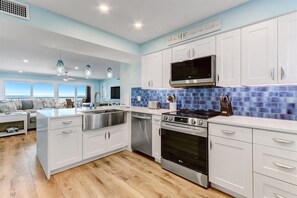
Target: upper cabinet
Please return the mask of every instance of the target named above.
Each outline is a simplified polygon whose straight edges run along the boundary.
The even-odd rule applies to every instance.
[[[297,13],[292,13],[294,14],[287,15],[279,18],[278,21],[278,76],[278,82],[281,83],[296,83],[297,81]]]
[[[162,68],[162,51],[158,52],[148,55],[142,57],[142,69],[142,88],[145,89],[149,89],[162,88],[163,81]]]
[[[179,46],[173,48],[172,51],[173,57],[172,62],[180,62],[206,56],[213,55],[215,54],[215,37],[212,37],[208,38],[200,40],[194,42]]]
[[[249,26],[242,29],[242,85],[255,85],[272,84],[277,83],[277,19],[267,21]]]
[[[171,71],[172,55],[172,49],[168,49],[163,51],[163,62],[162,60],[163,68],[163,88],[170,89],[172,89],[171,85],[170,87]]]
[[[239,86],[241,82],[241,77],[240,79],[241,73],[241,30],[239,29],[233,31],[218,35],[216,38],[216,60],[217,82],[217,86],[226,86],[224,87],[233,86]]]

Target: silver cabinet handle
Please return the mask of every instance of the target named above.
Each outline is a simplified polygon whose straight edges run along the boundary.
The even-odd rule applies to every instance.
[[[280,195],[276,193],[274,193],[274,196],[278,198],[287,198],[287,197]]]
[[[291,170],[296,168],[297,167],[293,167],[288,165],[280,164],[282,163],[273,162],[273,164],[279,167],[287,169],[291,169]]]
[[[65,121],[61,123],[65,124],[71,124],[73,122],[71,121]]]
[[[285,73],[283,67],[281,67],[281,80],[285,79],[284,78]]]
[[[158,131],[159,135],[160,137],[161,135],[161,129],[160,127]]]
[[[110,139],[110,135],[111,136],[109,131],[108,134],[108,139]]]
[[[68,130],[66,131],[62,131],[63,134],[67,134],[72,133],[72,130]]]
[[[222,130],[222,132],[226,134],[231,134],[229,135],[234,134],[237,132],[226,130]]]
[[[106,138],[106,131],[105,133],[105,140]]]
[[[218,73],[217,78],[218,84],[220,80],[220,77]]]
[[[274,73],[275,69],[273,68],[272,67],[271,73],[271,77],[274,82],[275,79],[275,71]]]
[[[277,142],[286,144],[290,144],[294,143],[294,141],[281,139],[277,138],[273,138],[274,141]]]
[[[210,149],[211,151],[213,147],[212,142],[210,139]]]

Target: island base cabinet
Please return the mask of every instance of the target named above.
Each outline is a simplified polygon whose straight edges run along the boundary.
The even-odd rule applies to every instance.
[[[107,152],[107,140],[106,142],[107,135],[107,131],[105,130],[96,130],[92,131],[88,131],[83,133],[83,159],[86,159],[97,156],[98,155],[103,154]]]
[[[210,182],[230,191],[234,192],[244,197],[248,197],[249,198],[253,197],[253,192],[252,161],[252,144],[234,140],[213,136],[209,135],[209,176]]]
[[[297,186],[293,185],[268,177],[255,173],[254,176],[254,198],[297,198]]]
[[[52,130],[50,134],[50,143],[51,141],[50,150],[50,164],[51,170],[54,170],[74,163],[78,162],[82,160],[82,131],[81,127],[70,127],[68,128],[62,129]]]

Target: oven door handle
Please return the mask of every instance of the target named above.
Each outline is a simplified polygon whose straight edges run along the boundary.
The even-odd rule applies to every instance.
[[[188,134],[196,136],[207,137],[207,129],[205,128],[189,128],[185,126],[176,126],[168,124],[163,124],[165,123],[161,124],[161,129],[169,130],[182,133]]]

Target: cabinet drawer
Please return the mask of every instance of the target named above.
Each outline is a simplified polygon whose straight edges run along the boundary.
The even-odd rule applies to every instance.
[[[254,176],[254,197],[257,198],[297,198],[297,186],[296,186],[277,180],[255,173]]]
[[[152,123],[155,124],[161,124],[161,116],[153,115],[152,118]]]
[[[262,174],[281,180],[297,185],[297,152],[288,151],[270,147],[258,145],[254,145],[254,171],[258,173]]]
[[[297,135],[293,134],[283,133],[274,131],[258,130],[254,129],[253,132],[253,141],[256,145],[257,144],[265,145],[273,147],[297,152]]]
[[[248,128],[238,127],[226,125],[216,124],[209,123],[209,134],[212,135],[227,138],[241,141],[250,142],[251,144],[252,140],[252,129]]]
[[[50,128],[52,129],[56,129],[68,127],[78,126],[82,126],[82,117],[80,116],[76,116],[78,117],[70,117],[66,118],[52,119],[50,122]]]

